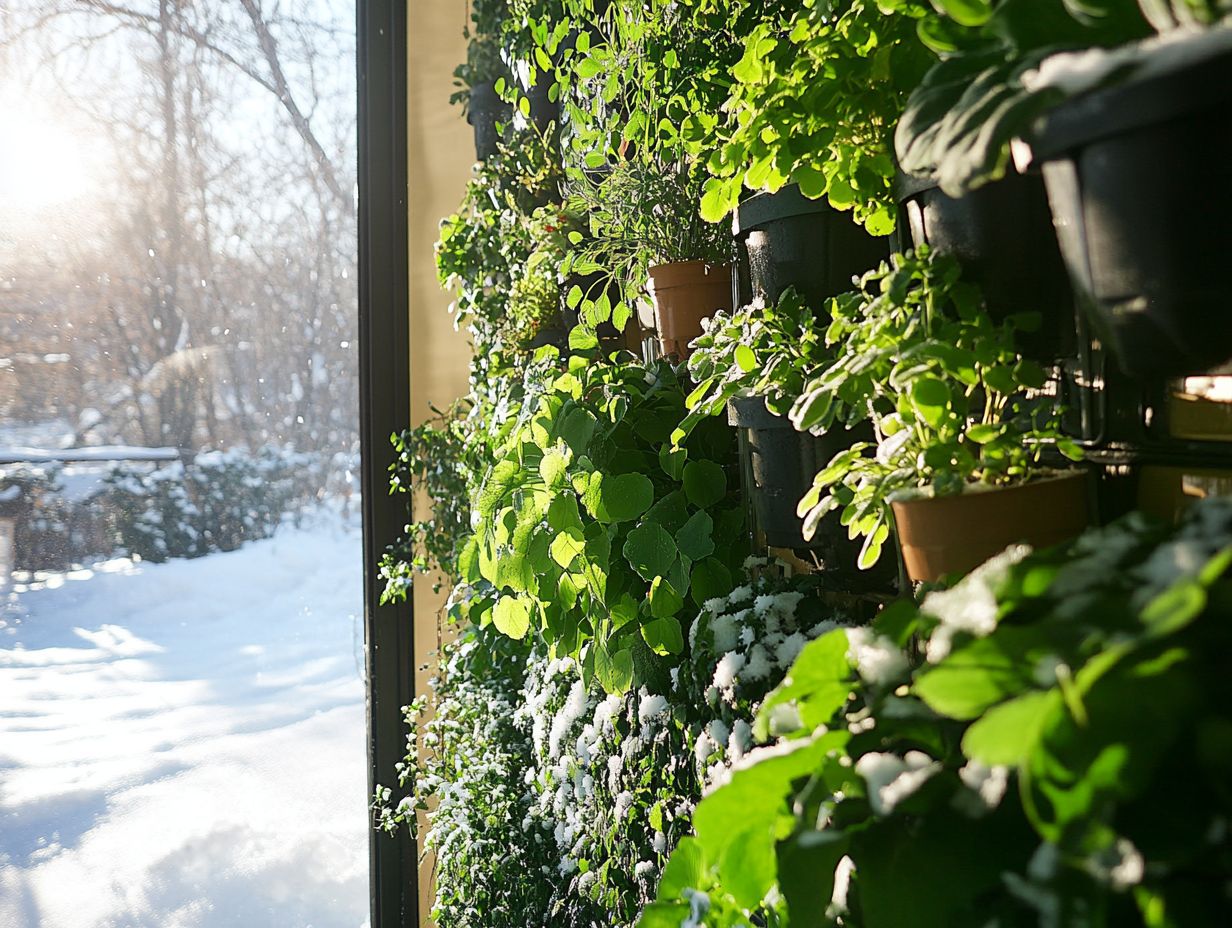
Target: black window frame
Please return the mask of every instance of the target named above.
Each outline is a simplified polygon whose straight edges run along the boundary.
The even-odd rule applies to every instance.
[[[388,468],[395,456],[388,437],[406,427],[410,420],[407,116],[407,0],[356,0],[357,30],[358,126],[359,326],[360,421],[369,796],[379,783],[396,787],[395,764],[402,759],[405,743],[402,708],[415,697],[413,602],[381,605],[378,564],[385,547],[401,531],[407,513],[388,494]],[[403,828],[394,837],[372,830],[369,839],[371,928],[410,928],[419,924],[418,858],[415,840]]]

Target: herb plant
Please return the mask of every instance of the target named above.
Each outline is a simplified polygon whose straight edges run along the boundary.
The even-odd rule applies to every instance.
[[[1056,398],[1042,391],[1048,379],[1042,368],[1014,351],[1014,331],[1038,321],[1019,315],[994,325],[984,308],[976,287],[963,281],[956,258],[934,255],[924,245],[914,253],[898,255],[861,279],[861,289],[832,299],[826,340],[835,359],[809,383],[791,411],[792,423],[801,430],[824,429],[840,419],[850,424],[869,418],[877,430],[878,446],[860,442],[841,452],[816,476],[813,487],[798,504],[807,539],[828,511],[842,509],[841,523],[865,540],[858,562],[863,569],[874,565],[889,534],[889,497],[904,491],[926,491],[940,495],[956,493],[975,485],[998,486],[1023,482],[1046,471],[1040,462],[1046,448],[1055,447],[1076,460],[1081,450],[1062,435]]]
[[[621,331],[640,300],[644,297],[649,268],[661,264],[698,260],[722,265],[731,261],[732,241],[726,230],[702,221],[696,210],[701,188],[701,172],[679,164],[664,165],[625,160],[595,178],[579,171],[569,180],[566,204],[571,213],[588,218],[589,231],[570,234],[574,249],[564,262],[564,274],[595,275],[587,290],[575,285],[566,295],[567,306],[579,309],[580,320],[590,328],[609,320]]]
[[[781,742],[755,752],[694,811],[695,838],[681,842],[665,870],[657,902],[642,915],[641,928],[681,924],[687,918],[717,928],[779,923],[849,926],[1081,925],[1085,927],[1216,925],[1228,910],[1224,887],[1232,868],[1232,840],[1223,824],[1232,810],[1232,701],[1220,655],[1232,644],[1225,618],[1232,593],[1232,506],[1218,499],[1198,503],[1175,530],[1136,515],[1041,555],[1014,548],[946,591],[884,611],[871,630],[834,630],[806,647],[782,684],[761,706],[754,731]],[[925,657],[913,664],[904,649],[915,635]]]

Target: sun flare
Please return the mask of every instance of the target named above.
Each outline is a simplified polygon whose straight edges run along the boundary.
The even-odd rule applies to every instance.
[[[52,111],[29,103],[0,97],[0,215],[12,219],[46,219],[58,211],[81,207],[97,199],[102,177],[102,146]]]

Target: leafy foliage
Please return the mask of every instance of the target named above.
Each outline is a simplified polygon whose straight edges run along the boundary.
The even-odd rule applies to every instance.
[[[1136,515],[1057,550],[1031,555],[1012,549],[951,589],[883,612],[871,630],[834,630],[805,648],[781,686],[763,703],[756,726],[781,735],[780,745],[755,751],[694,812],[696,838],[678,847],[643,926],[683,924],[690,911],[705,908],[709,927],[763,924],[879,926],[1046,925],[1204,925],[1218,923],[1228,904],[1221,888],[1232,863],[1226,820],[1232,801],[1226,786],[1232,765],[1232,697],[1218,656],[1229,646],[1226,616],[1232,590],[1232,504],[1213,499],[1196,505],[1179,528],[1169,529]],[[915,634],[924,644],[925,660],[912,667],[901,650]]]
[[[701,420],[721,413],[731,398],[747,395],[765,397],[767,408],[777,414],[785,414],[802,392],[808,375],[829,359],[830,352],[824,342],[826,321],[819,319],[794,289],[788,289],[774,307],[755,303],[730,314],[719,313],[711,321],[708,330],[693,342],[688,364],[690,376],[696,385],[686,400],[689,413],[672,436],[674,441],[681,441]]]
[[[523,350],[542,326],[556,317],[560,307],[559,270],[567,235],[576,223],[559,204],[560,169],[551,156],[549,142],[531,127],[501,142],[496,155],[476,165],[459,212],[443,220],[435,254],[440,285],[455,295],[453,310],[457,324],[468,324],[476,342],[477,356],[490,366],[492,354]]]
[[[623,161],[595,178],[579,171],[567,184],[567,207],[574,214],[588,217],[588,232],[571,232],[572,252],[564,261],[562,273],[591,277],[588,287],[574,286],[565,297],[570,308],[579,308],[581,322],[592,329],[608,320],[621,331],[646,292],[649,268],[661,264],[699,260],[722,265],[731,261],[732,241],[726,230],[701,221],[696,208],[701,188],[700,172],[687,166],[653,164],[640,161]]]
[[[588,679],[593,674],[609,692],[623,692],[655,671],[661,657],[682,651],[681,613],[688,599],[699,602],[730,589],[732,572],[743,558],[742,512],[729,487],[730,435],[721,428],[696,433],[686,447],[672,453],[663,446],[683,414],[683,390],[671,366],[596,361],[594,340],[580,331],[574,332],[575,355],[560,361],[554,349],[544,349],[528,377],[521,412],[476,493],[474,535],[462,555],[462,577],[480,593],[464,613],[470,621],[492,622],[512,637],[523,637],[533,625],[559,655],[578,654]]]
[[[1209,25],[1232,11],[1226,0],[974,0],[937,1],[937,12],[920,22],[921,37],[943,60],[931,69],[911,98],[896,133],[896,149],[900,163],[906,172],[936,177],[943,189],[953,195],[1002,176],[1007,166],[1011,139],[1025,134],[1035,119],[1080,89],[1060,82],[1039,79],[1040,68],[1061,53],[1124,46],[1158,32]],[[1110,57],[1098,82],[1079,81],[1082,88],[1115,82],[1134,69]]]
[[[894,229],[892,138],[900,114],[933,58],[917,38],[916,23],[927,11],[926,4],[905,0],[811,0],[778,17],[768,17],[747,34],[743,56],[733,68],[731,93],[723,108],[728,118],[712,130],[721,142],[706,162],[712,174],[701,205],[703,215],[716,222],[736,207],[743,189],[774,191],[793,181],[808,198],[826,197],[833,208],[847,210],[873,234],[883,236]]]
[[[1041,367],[1013,350],[1013,331],[1037,322],[1021,315],[994,325],[984,308],[977,289],[963,281],[955,258],[931,254],[925,245],[916,252],[898,256],[863,278],[860,289],[832,299],[826,339],[834,358],[808,385],[791,410],[792,423],[800,430],[828,428],[836,422],[873,421],[880,444],[858,443],[836,455],[816,477],[813,487],[798,504],[808,538],[826,513],[841,508],[841,522],[866,540],[858,562],[865,568],[877,562],[889,532],[888,499],[895,492],[926,489],[940,495],[960,492],[974,483],[996,486],[1025,481],[1040,473],[1044,448],[1053,447],[1076,459],[1081,449],[1061,435],[1056,398],[1043,391],[1047,378]]]
[[[505,637],[492,626],[469,626],[457,643],[448,646],[433,717],[424,716],[422,700],[407,712],[412,732],[399,776],[406,798],[394,799],[394,789],[379,788],[373,803],[383,828],[418,827],[416,813],[428,816],[427,843],[436,856],[435,920],[444,928],[523,925],[631,925],[653,894],[669,852],[691,828],[691,815],[705,785],[719,778],[750,749],[754,711],[805,644],[846,618],[817,597],[815,579],[777,580],[763,562],[749,562],[767,575],[706,604],[688,630],[687,647],[660,686],[608,696],[597,683],[583,684],[573,658],[549,659],[542,644]]]

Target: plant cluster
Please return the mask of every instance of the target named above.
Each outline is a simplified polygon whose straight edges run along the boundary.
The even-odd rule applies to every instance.
[[[1079,925],[1203,926],[1219,923],[1229,910],[1224,879],[1232,860],[1227,820],[1232,807],[1232,697],[1219,657],[1229,645],[1226,617],[1232,591],[1232,505],[1220,499],[1198,503],[1177,529],[1135,515],[1050,553],[1011,549],[952,588],[883,612],[871,629],[834,630],[806,647],[784,681],[762,704],[754,730],[780,740],[752,753],[694,811],[696,837],[681,843],[665,870],[657,901],[638,922],[642,926],[844,925],[848,926]],[[914,637],[924,656],[912,662],[904,649]]]
[[[452,646],[435,686],[435,714],[425,718],[423,700],[407,711],[412,730],[400,775],[409,794],[394,805],[391,791],[381,790],[373,807],[382,828],[417,827],[416,813],[428,816],[427,846],[435,854],[438,891],[433,915],[439,924],[494,927],[536,924],[630,926],[653,894],[670,850],[689,832],[692,812],[704,790],[752,748],[752,721],[757,707],[806,644],[845,621],[845,614],[817,598],[814,579],[776,580],[762,561],[749,564],[766,575],[707,603],[688,629],[688,648],[661,683],[615,696],[581,680],[573,657],[549,658],[541,642],[509,639],[490,626],[470,626]]]
[[[736,207],[744,189],[774,191],[793,181],[808,198],[826,197],[832,207],[848,211],[874,235],[888,234],[896,225],[892,185],[895,169],[892,146],[894,131],[909,97],[934,59],[918,39],[917,26],[929,11],[925,4],[911,0],[809,0],[783,15],[768,17],[747,34],[743,56],[733,68],[731,93],[723,108],[726,118],[714,130],[721,142],[706,163],[713,174],[700,207],[704,216],[716,222]]]
[[[558,268],[563,241],[575,224],[560,202],[561,171],[552,156],[550,142],[532,127],[500,143],[496,155],[476,165],[459,211],[442,221],[436,252],[437,274],[442,286],[456,296],[453,308],[456,323],[469,325],[479,358],[526,348],[540,328],[556,318],[560,307]]]
[[[772,307],[758,301],[731,314],[719,313],[712,319],[706,332],[693,342],[687,368],[695,386],[685,401],[689,413],[672,436],[674,443],[684,439],[700,421],[723,412],[729,400],[741,396],[763,396],[768,410],[776,414],[786,414],[803,391],[807,377],[827,360],[830,354],[824,340],[825,323],[793,288],[789,288]]]
[[[690,598],[695,604],[728,591],[744,554],[742,512],[730,487],[731,438],[722,428],[696,433],[688,445],[674,452],[665,443],[683,414],[684,392],[675,372],[667,364],[596,363],[597,341],[576,329],[572,340],[576,353],[557,361],[555,349],[542,349],[543,368],[531,368],[520,413],[474,496],[474,534],[461,553],[460,576],[477,594],[466,602],[465,617],[472,622],[493,622],[502,632],[521,638],[534,628],[558,654],[577,654],[587,679],[594,675],[609,692],[621,693],[655,673],[661,658],[683,650],[681,614]]]
[[[841,523],[866,540],[858,560],[861,568],[875,564],[889,535],[889,499],[898,492],[921,491],[944,495],[980,486],[991,487],[1026,481],[1046,470],[1040,460],[1052,448],[1073,459],[1081,458],[1080,448],[1062,435],[1056,399],[1044,389],[1048,380],[1042,367],[1014,351],[1014,331],[1037,324],[1037,318],[1014,316],[994,324],[974,286],[962,280],[959,264],[951,257],[934,255],[923,245],[918,251],[898,256],[862,277],[860,289],[833,298],[827,306],[831,321],[824,337],[833,359],[809,382],[791,409],[790,418],[798,430],[824,430],[836,424],[872,420],[879,443],[857,443],[836,455],[816,477],[813,488],[798,504],[808,538],[828,511],[841,510]]]
[[[1177,532],[1131,520],[1052,553],[1011,552],[954,588],[884,609],[871,628],[848,628],[819,581],[767,579],[748,554],[731,432],[716,417],[730,399],[755,395],[803,432],[871,422],[878,442],[853,446],[828,463],[799,507],[808,536],[830,510],[864,543],[861,566],[875,563],[888,536],[890,496],[902,492],[950,493],[1029,480],[1078,450],[1062,439],[1049,374],[1013,348],[1029,317],[996,320],[952,260],[921,250],[895,257],[814,315],[796,294],[715,318],[685,368],[600,351],[597,331],[629,322],[656,262],[729,260],[732,244],[719,221],[750,191],[797,185],[880,234],[893,228],[895,169],[929,174],[954,193],[1003,171],[1010,139],[1074,88],[1054,83],[1058,51],[1120,46],[1166,27],[1214,20],[1223,0],[807,0],[796,4],[739,0],[521,0],[476,9],[477,62],[500,60],[499,92],[516,107],[497,154],[478,167],[461,210],[442,225],[437,267],[476,343],[470,395],[459,408],[399,439],[394,489],[425,490],[434,506],[385,562],[389,596],[405,596],[413,571],[439,568],[454,585],[448,610],[463,636],[448,652],[435,709],[398,771],[405,797],[381,789],[375,801],[379,822],[396,829],[426,814],[438,863],[435,916],[441,926],[643,926],[1209,924],[1227,858],[1227,694],[1211,669],[1226,636],[1212,619],[1227,610],[1232,513],[1210,503]],[[1171,817],[1150,803],[1188,770],[1200,772],[1200,812]],[[540,133],[528,96],[545,88],[561,125]]]

